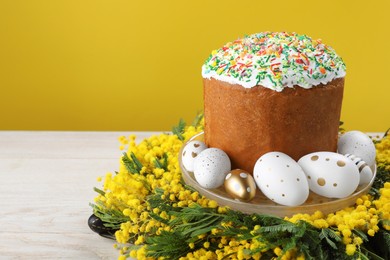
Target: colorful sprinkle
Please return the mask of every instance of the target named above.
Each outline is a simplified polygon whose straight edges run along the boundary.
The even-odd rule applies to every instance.
[[[202,74],[204,78],[214,78],[234,84],[239,84],[247,88],[259,85],[270,88],[277,91],[281,91],[286,87],[300,86],[304,88],[309,88],[321,84],[325,84],[334,79],[344,77],[346,68],[344,62],[335,52],[332,48],[323,44],[321,40],[313,40],[307,36],[294,33],[278,32],[265,32],[263,33],[253,34],[226,44],[222,48],[213,51],[202,67]]]

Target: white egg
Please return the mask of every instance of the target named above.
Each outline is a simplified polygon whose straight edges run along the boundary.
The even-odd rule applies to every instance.
[[[370,183],[373,177],[373,173],[370,167],[360,158],[354,155],[349,154],[345,154],[345,156],[353,161],[357,167],[359,171],[360,175],[360,180],[359,185],[366,184]]]
[[[343,155],[331,152],[316,152],[304,156],[299,159],[298,163],[303,169],[307,177],[310,189],[314,192],[322,196],[330,198],[344,198],[350,195],[355,191],[359,184],[360,178],[358,169],[352,161]]]
[[[367,163],[370,167],[374,166],[375,162],[376,152],[375,146],[369,136],[359,131],[349,131],[344,134],[339,138],[338,143],[338,153],[343,154],[352,154],[360,158]]]
[[[182,161],[183,165],[187,171],[193,172],[194,171],[193,167],[195,158],[204,150],[208,147],[206,145],[203,141],[193,140],[195,141],[191,141],[186,144],[182,151]]]
[[[216,188],[220,186],[224,183],[225,178],[231,169],[231,164],[230,160],[228,156],[225,152],[220,149],[216,148],[207,148],[200,153],[195,159],[194,164],[194,176],[196,180],[202,187],[207,188]]]
[[[257,185],[264,195],[276,203],[288,206],[296,206],[302,204],[307,200],[309,193],[309,188],[307,179],[302,169],[295,160],[283,153],[279,152],[269,152],[260,157],[255,164],[253,174]]]

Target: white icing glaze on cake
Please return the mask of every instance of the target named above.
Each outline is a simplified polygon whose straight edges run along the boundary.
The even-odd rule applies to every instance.
[[[281,92],[286,87],[291,87],[297,85],[303,88],[309,88],[321,84],[325,84],[337,78],[345,77],[346,73],[346,68],[343,61],[332,48],[322,43],[322,40],[313,40],[307,36],[294,33],[278,32],[265,32],[246,36],[241,39],[225,44],[222,48],[213,51],[202,67],[202,76],[208,79],[213,78],[233,84],[239,84],[246,88],[250,88],[259,85]]]

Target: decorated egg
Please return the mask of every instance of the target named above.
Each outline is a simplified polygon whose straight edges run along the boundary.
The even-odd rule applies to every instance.
[[[360,174],[360,178],[359,185],[366,184],[370,183],[373,177],[373,173],[370,167],[360,158],[354,155],[349,154],[345,154],[346,157],[350,159],[354,162],[358,169]]]
[[[224,185],[226,192],[234,198],[240,201],[250,201],[255,197],[256,193],[256,185],[253,177],[247,172],[240,169],[236,169],[231,171],[227,174],[225,178]]]
[[[349,131],[344,134],[339,138],[338,143],[338,153],[343,154],[352,154],[360,158],[367,163],[370,167],[374,166],[375,162],[376,152],[375,146],[369,136],[359,131]]]
[[[220,149],[216,148],[207,148],[200,153],[195,159],[194,164],[194,176],[196,180],[202,187],[207,188],[216,188],[220,186],[224,183],[225,178],[231,169],[231,164],[230,160],[228,156],[225,152]]]
[[[359,185],[360,177],[358,169],[352,161],[343,155],[331,152],[316,152],[304,156],[298,160],[298,164],[303,168],[308,180],[310,190],[322,196],[330,198],[345,198],[353,193]]]
[[[256,162],[254,168],[254,178],[257,185],[264,195],[276,203],[288,206],[296,206],[302,204],[307,200],[309,193],[309,188],[306,176],[302,169],[295,160],[283,153],[279,152],[269,152],[260,157]]]
[[[193,172],[193,167],[194,161],[198,154],[199,154],[208,147],[206,145],[203,141],[193,140],[195,141],[191,141],[186,144],[182,151],[182,161],[183,165],[187,171]]]

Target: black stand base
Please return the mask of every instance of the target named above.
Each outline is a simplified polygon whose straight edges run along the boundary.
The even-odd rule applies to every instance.
[[[88,225],[92,231],[93,231],[103,237],[115,240],[115,233],[117,230],[110,228],[105,226],[103,221],[95,215],[93,214],[89,217],[88,221]]]

